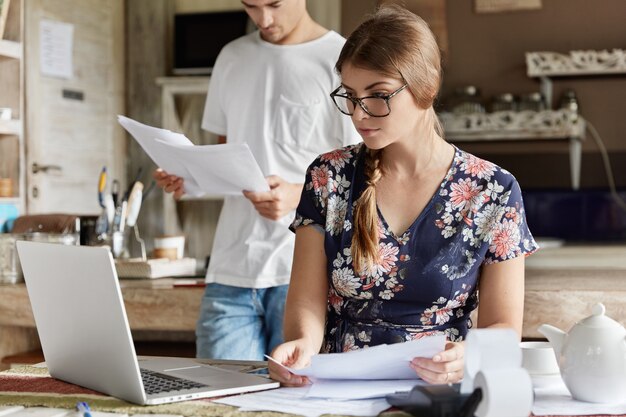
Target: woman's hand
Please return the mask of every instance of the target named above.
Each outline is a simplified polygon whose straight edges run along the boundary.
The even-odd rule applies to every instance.
[[[461,342],[447,342],[444,351],[438,353],[431,359],[419,357],[414,358],[410,363],[411,368],[414,369],[418,376],[427,382],[433,384],[443,384],[460,382],[463,377],[464,371],[464,344]]]
[[[159,168],[160,169],[155,170],[152,177],[156,180],[156,184],[166,192],[170,193],[174,193],[174,197],[177,201],[185,193],[184,186],[184,182],[183,178],[173,175],[171,175]]]
[[[305,339],[299,339],[284,343],[276,347],[272,353],[271,357],[285,366],[295,369],[303,368],[309,365],[311,357],[314,353],[310,348],[310,344]],[[284,386],[296,387],[305,385],[309,383],[308,377],[296,375],[290,372],[272,361],[268,365],[270,376],[273,380],[280,382]]]

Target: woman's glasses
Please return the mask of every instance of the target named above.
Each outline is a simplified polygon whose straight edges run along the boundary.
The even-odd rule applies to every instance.
[[[345,93],[340,93],[341,86],[336,89],[330,94],[336,106],[342,113],[350,116],[354,114],[357,104],[369,115],[373,117],[384,117],[390,115],[390,109],[389,100],[408,86],[405,84],[390,94],[378,94],[360,98],[354,97]]]

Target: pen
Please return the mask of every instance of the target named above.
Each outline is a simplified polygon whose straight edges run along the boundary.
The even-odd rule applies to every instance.
[[[111,194],[113,199],[114,207],[117,207],[118,203],[119,189],[120,188],[119,181],[116,179],[114,179],[112,185],[112,189]]]
[[[134,179],[130,184],[123,197],[124,200],[128,200],[129,197],[136,184],[138,183],[142,173],[143,169],[144,168],[140,167]]]
[[[105,195],[104,202],[107,221],[107,228],[112,232],[114,222],[114,218],[116,209],[113,197],[111,193],[106,193]]]
[[[140,209],[142,200],[142,195],[143,185],[141,182],[137,181],[133,187],[133,188],[128,199],[128,213],[126,219],[126,225],[130,227],[135,226]]]
[[[106,178],[107,174],[106,170],[106,166],[104,166],[100,174],[98,182],[98,200],[101,207],[103,208],[105,207],[103,194],[106,186]]]
[[[91,417],[90,408],[87,402],[78,402],[76,405],[77,410],[82,413],[83,413],[83,417]]]
[[[122,232],[124,231],[127,214],[127,208],[128,202],[124,199],[117,207],[115,212],[113,224],[113,231],[118,231]]]

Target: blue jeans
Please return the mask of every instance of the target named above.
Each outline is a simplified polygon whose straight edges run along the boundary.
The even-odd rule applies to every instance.
[[[279,344],[283,342],[283,334],[282,330],[285,301],[288,285],[257,289],[236,287],[212,283],[207,284],[202,302],[200,315],[196,329],[196,357],[201,358],[252,360],[265,360],[263,354],[268,354]]]

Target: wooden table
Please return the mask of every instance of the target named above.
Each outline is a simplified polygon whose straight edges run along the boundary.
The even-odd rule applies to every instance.
[[[610,317],[626,325],[626,245],[614,246],[573,246],[541,250],[527,259],[526,270],[525,312],[523,334],[527,338],[539,338],[543,336],[535,330],[541,323],[549,323],[567,331],[576,321],[590,315],[592,304],[603,301]],[[135,340],[186,341],[195,341],[194,332],[204,288],[200,287],[173,287],[174,279],[152,280],[121,280],[122,291],[130,324]],[[0,358],[17,353],[37,348],[38,344],[32,312],[24,284],[0,286]]]

